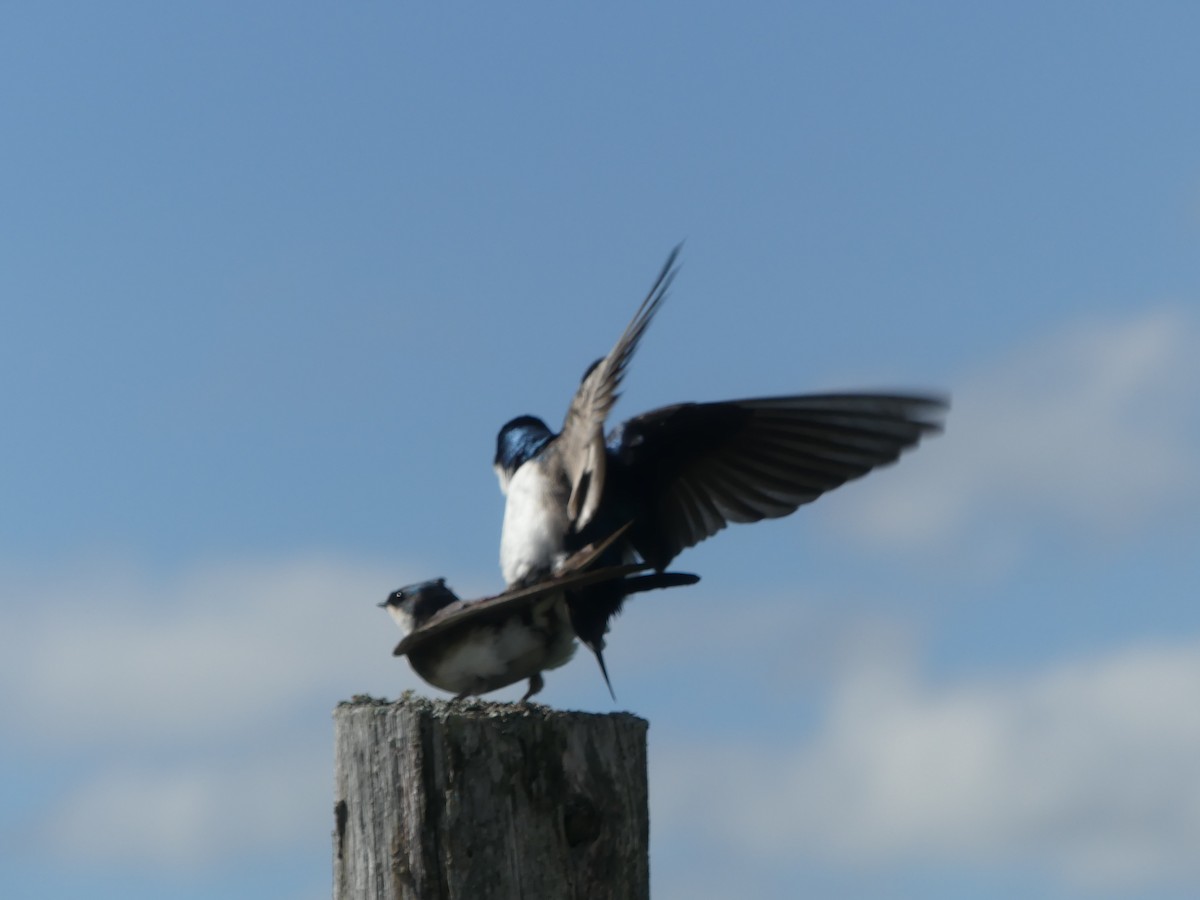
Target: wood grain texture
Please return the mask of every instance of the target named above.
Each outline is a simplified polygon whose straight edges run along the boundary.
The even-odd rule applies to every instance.
[[[393,703],[362,697],[339,705],[335,712],[334,900],[437,900],[542,900],[645,900],[649,895],[646,747],[647,721],[626,713],[598,715],[503,703],[435,701],[408,695]]]

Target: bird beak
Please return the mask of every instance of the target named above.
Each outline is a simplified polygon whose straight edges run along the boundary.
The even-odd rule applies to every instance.
[[[382,609],[386,609],[388,605],[388,600],[385,599],[384,601],[378,603],[377,606]]]

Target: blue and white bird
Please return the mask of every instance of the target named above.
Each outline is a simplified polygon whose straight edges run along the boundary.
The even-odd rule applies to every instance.
[[[506,423],[498,434],[494,465],[506,501],[500,545],[500,565],[509,586],[528,585],[553,573],[571,553],[629,524],[626,534],[611,547],[602,563],[612,566],[642,560],[661,573],[676,555],[733,523],[744,523],[785,516],[827,492],[897,458],[926,435],[938,431],[947,402],[939,396],[891,393],[850,393],[797,395],[666,406],[632,418],[605,434],[606,421],[640,339],[663,302],[677,271],[678,246],[670,255],[650,291],[612,350],[586,371],[557,434],[537,417],[522,414]],[[602,584],[576,594],[568,606],[573,630],[595,655],[608,682],[602,651],[609,621],[621,609],[626,593]]]

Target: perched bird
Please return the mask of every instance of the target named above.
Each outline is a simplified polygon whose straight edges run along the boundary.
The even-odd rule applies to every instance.
[[[478,601],[462,601],[440,578],[396,590],[381,604],[405,634],[393,655],[407,656],[416,673],[432,685],[456,694],[456,699],[486,693],[528,678],[529,686],[521,702],[525,702],[544,687],[542,672],[562,666],[572,658],[576,648],[575,633],[570,623],[569,604],[582,602],[577,591],[601,584],[623,597],[633,593],[698,582],[698,576],[685,573],[644,573],[648,565],[591,567],[608,547],[587,547],[567,560],[558,575],[528,587],[520,587]]]
[[[600,563],[611,566],[641,560],[661,573],[676,555],[734,522],[744,523],[785,516],[828,491],[894,460],[926,435],[938,431],[947,402],[938,396],[882,393],[850,393],[783,396],[667,406],[633,417],[605,435],[605,424],[639,341],[664,300],[676,273],[677,247],[669,256],[653,286],[613,349],[587,369],[557,434],[536,416],[522,415],[507,422],[498,433],[494,465],[506,501],[500,545],[501,573],[510,586],[528,585],[555,572],[575,549],[606,537],[628,523],[628,529],[603,552]],[[607,681],[602,651],[609,622],[626,598],[614,585],[602,583],[577,591],[567,605],[573,630],[594,653]]]

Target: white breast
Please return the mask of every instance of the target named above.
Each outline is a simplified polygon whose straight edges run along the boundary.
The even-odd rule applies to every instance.
[[[456,693],[476,689],[480,684],[500,682],[511,683],[531,675],[515,666],[513,662],[526,656],[542,656],[540,635],[527,629],[523,629],[514,623],[494,633],[487,631],[487,638],[457,642],[438,660],[430,674],[429,680],[437,686]],[[507,674],[510,678],[501,678]]]
[[[506,485],[507,498],[501,538],[500,561],[503,576],[507,584],[512,584],[539,570],[551,570],[565,559],[564,540],[567,532],[566,501],[563,486],[546,477],[545,466],[538,460],[531,460],[517,470]]]
[[[385,608],[390,616],[400,629],[405,637],[415,629],[415,623],[410,613],[403,609],[398,605],[389,603]]]
[[[428,662],[420,661],[418,672],[434,686],[456,693],[485,693],[528,678],[539,672],[561,666],[572,658],[576,645],[563,595],[559,594],[545,599],[535,608],[529,611],[529,621],[516,616],[498,625],[479,626],[457,634],[458,639],[445,646],[442,652]]]

